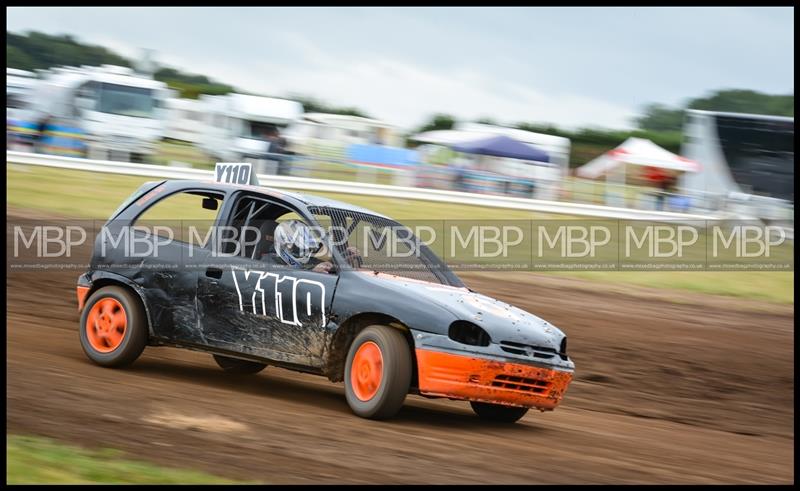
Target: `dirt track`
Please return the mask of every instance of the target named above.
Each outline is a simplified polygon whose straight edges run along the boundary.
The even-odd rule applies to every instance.
[[[359,419],[350,413],[340,384],[271,367],[256,376],[231,376],[218,369],[209,355],[164,348],[149,348],[131,369],[106,370],[88,362],[78,343],[74,282],[79,272],[53,270],[46,272],[11,272],[7,285],[7,432],[43,435],[89,447],[108,446],[160,464],[199,469],[222,476],[266,482],[439,483],[793,483],[793,471],[793,307],[758,306],[761,313],[725,300],[695,296],[692,304],[680,304],[608,291],[575,287],[574,281],[516,274],[499,280],[480,275],[462,275],[471,287],[539,314],[567,331],[578,374],[561,407],[551,413],[530,412],[517,426],[490,425],[477,419],[465,403],[409,397],[399,417],[386,423]]]

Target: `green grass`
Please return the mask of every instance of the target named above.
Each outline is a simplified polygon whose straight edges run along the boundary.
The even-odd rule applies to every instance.
[[[631,272],[603,271],[592,271],[590,272],[552,272],[547,274],[577,278],[600,283],[616,283],[646,287],[688,291],[701,293],[727,296],[787,304],[794,304],[794,272],[776,271],[663,271],[656,272],[642,271]]]
[[[40,167],[9,164],[7,168],[7,205],[70,217],[106,219],[142,182],[156,179],[152,178],[95,173]],[[670,271],[587,271],[583,272],[554,272],[550,274],[580,278],[597,282],[616,283],[732,296],[792,304],[794,291],[793,272],[739,271],[735,272],[695,271],[678,272]],[[406,222],[410,220],[535,220],[576,218],[551,214],[456,204],[333,193],[314,193],[368,208]]]
[[[154,159],[154,163],[158,164],[167,165],[173,161],[185,163],[197,168],[213,169],[215,164],[212,158],[196,147],[186,142],[172,141],[160,141]]]
[[[171,484],[234,483],[234,481],[195,471],[163,467],[148,463],[125,458],[123,453],[114,449],[91,450],[59,443],[50,439],[30,436],[7,435],[7,484],[47,484],[112,483]]]

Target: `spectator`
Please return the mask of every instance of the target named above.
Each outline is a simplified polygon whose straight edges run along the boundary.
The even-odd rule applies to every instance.
[[[290,174],[289,162],[289,158],[283,155],[292,155],[293,153],[287,149],[288,144],[285,138],[281,136],[277,127],[270,125],[264,132],[264,138],[268,145],[267,149],[270,159],[277,162],[277,175],[286,175]]]
[[[49,129],[51,123],[52,117],[48,114],[38,121],[36,131],[33,142],[34,152],[42,152],[44,147],[44,141],[46,134]]]

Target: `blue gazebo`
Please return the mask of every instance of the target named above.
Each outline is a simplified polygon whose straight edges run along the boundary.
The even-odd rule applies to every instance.
[[[533,146],[503,135],[499,135],[483,139],[466,142],[462,142],[451,145],[452,149],[463,153],[483,155],[539,162],[549,163],[549,155],[544,151]]]
[[[498,135],[464,142],[457,142],[450,145],[451,149],[461,153],[492,157],[513,159],[526,162],[532,165],[549,165],[550,159],[548,153],[532,145],[514,139],[504,135]],[[506,175],[493,170],[467,169],[456,169],[455,175],[457,188],[468,191],[484,193],[492,193],[501,192],[505,194],[512,194],[521,193],[525,196],[532,196],[536,184],[532,176],[528,177]],[[513,191],[519,186],[523,191]]]

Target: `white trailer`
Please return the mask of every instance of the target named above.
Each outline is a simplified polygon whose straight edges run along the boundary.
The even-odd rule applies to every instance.
[[[207,122],[206,105],[203,101],[191,99],[173,97],[166,100],[167,115],[165,136],[170,139],[182,141],[197,145],[202,142],[206,129]]]
[[[302,115],[303,107],[299,102],[283,99],[232,93],[222,96],[201,96],[199,102],[205,114],[203,132],[198,146],[219,161],[237,161],[262,159],[269,150],[267,135],[272,128],[283,129]]]
[[[135,72],[131,68],[109,65],[98,66],[60,67],[39,71],[39,80],[33,95],[33,116],[38,122],[45,119],[78,128],[86,134],[89,158],[105,159],[143,160],[153,155],[165,133],[165,104],[169,91],[166,84]]]

